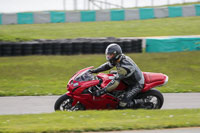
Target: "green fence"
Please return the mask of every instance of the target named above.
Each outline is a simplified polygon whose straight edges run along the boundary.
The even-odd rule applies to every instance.
[[[17,19],[18,23],[19,24],[33,24],[34,23],[33,14],[34,13],[18,13],[17,16],[18,21]]]
[[[155,18],[154,13],[154,9],[152,8],[141,8],[139,9],[140,19],[151,19]]]
[[[66,16],[65,12],[50,12],[50,15],[51,23],[64,23],[66,20]]]
[[[111,18],[110,17],[111,21],[121,21],[125,19],[125,14],[124,10],[111,10],[111,13],[110,11],[111,14],[110,16]]]
[[[195,5],[196,12],[196,16],[200,16],[200,3],[199,5]]]
[[[146,52],[172,52],[185,51],[189,51],[200,50],[200,38],[168,38],[166,39],[147,39],[146,42]]]
[[[96,21],[96,11],[81,11],[81,22],[87,22],[92,21]]]
[[[176,6],[178,7],[168,7],[169,13],[169,17],[182,17],[183,16],[182,13],[182,7]]]

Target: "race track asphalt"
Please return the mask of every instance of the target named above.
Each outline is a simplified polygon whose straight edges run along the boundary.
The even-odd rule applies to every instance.
[[[13,114],[30,114],[45,113],[49,113],[54,112],[54,104],[56,100],[57,100],[59,96],[19,96],[15,97],[11,96],[12,97],[0,97],[0,115]],[[164,93],[164,101],[165,99],[162,109],[174,109],[193,108],[200,108],[200,93]]]
[[[119,131],[103,132],[97,132],[100,133],[200,133],[200,127],[192,127],[190,128],[179,128],[169,129],[165,129],[149,130],[139,130],[123,131]],[[89,133],[98,133],[96,132],[86,132]]]

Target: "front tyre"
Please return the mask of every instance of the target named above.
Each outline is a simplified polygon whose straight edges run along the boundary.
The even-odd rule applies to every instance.
[[[60,110],[61,111],[66,111],[71,110],[73,101],[73,99],[69,96],[65,94],[63,95],[57,99],[57,100],[54,106],[54,110],[56,111]]]
[[[143,99],[143,101],[146,101],[138,108],[153,109],[160,109],[162,107],[164,100],[164,98],[161,92],[155,89],[152,89],[148,91],[139,95],[138,97],[139,99]]]

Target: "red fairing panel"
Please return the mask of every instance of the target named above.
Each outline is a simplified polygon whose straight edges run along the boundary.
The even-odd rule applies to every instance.
[[[112,80],[110,79],[115,77],[114,76],[113,74],[108,74],[100,73],[96,76],[102,79],[103,81],[101,84],[101,88],[103,88],[107,86],[107,84]]]
[[[165,74],[159,73],[153,73],[147,72],[143,72],[144,77],[145,81],[144,89],[141,91],[143,92],[147,91],[152,88],[156,86],[159,86],[165,84],[166,80],[168,80],[168,78]]]
[[[77,102],[78,101],[84,105],[86,109],[116,109],[116,108],[118,104],[118,100],[115,98],[106,94],[103,95],[99,97],[93,96],[89,94],[83,94],[80,96],[73,96],[74,100],[75,98]]]
[[[93,81],[89,81],[79,82],[79,85],[80,87],[72,93],[75,95],[79,95],[83,92],[82,91],[89,87],[94,86],[98,84],[99,84],[99,80],[91,80]]]
[[[110,81],[114,78],[114,75],[113,74],[109,74],[99,73],[101,74],[96,75],[103,80],[102,85],[101,83],[101,88],[105,88]],[[122,82],[121,81],[117,88],[114,89],[117,90],[123,90],[128,87]]]

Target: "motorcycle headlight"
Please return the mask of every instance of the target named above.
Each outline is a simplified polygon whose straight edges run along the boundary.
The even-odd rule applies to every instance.
[[[75,87],[79,86],[79,83],[75,83],[74,82],[73,87]]]

